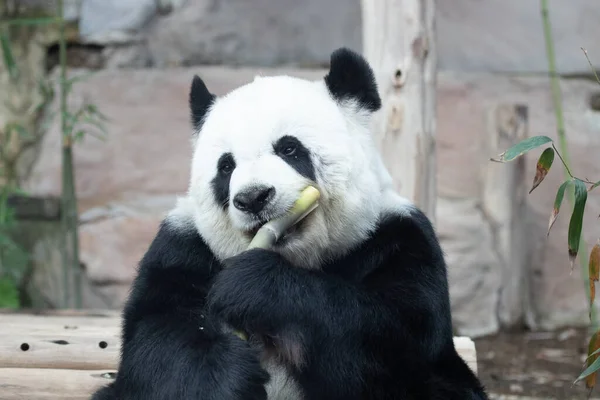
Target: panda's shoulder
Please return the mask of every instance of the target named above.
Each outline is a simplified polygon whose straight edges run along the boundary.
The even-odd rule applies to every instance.
[[[389,274],[396,276],[399,272],[407,279],[411,277],[419,279],[421,272],[443,275],[445,267],[443,255],[437,236],[430,220],[421,210],[415,207],[409,209],[395,210],[387,210],[381,213],[369,237],[353,250],[342,257],[327,265],[325,269],[335,274],[343,275],[350,279],[362,281],[372,275]],[[423,264],[432,267],[423,269]]]
[[[416,207],[400,210],[402,211],[392,210],[383,212],[380,216],[376,229],[370,239],[372,241],[378,243],[380,247],[392,249],[410,250],[415,255],[419,255],[424,257],[431,256],[437,256],[440,249],[438,238],[430,219],[425,214],[422,210]]]
[[[163,220],[158,227],[158,231],[141,261],[140,270],[150,267],[167,268],[196,269],[208,268],[216,262],[216,258],[205,241],[201,236],[195,226],[192,214],[185,211],[188,211],[179,203]]]

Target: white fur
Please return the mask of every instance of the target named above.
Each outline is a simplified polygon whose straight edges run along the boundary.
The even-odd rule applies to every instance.
[[[240,253],[249,245],[250,237],[245,233],[254,222],[231,205],[226,212],[215,202],[210,183],[216,173],[217,160],[225,152],[233,153],[236,163],[230,184],[230,198],[242,187],[256,183],[266,183],[275,187],[277,194],[270,210],[271,217],[276,217],[286,212],[309,182],[273,153],[272,144],[283,135],[295,135],[312,153],[317,180],[316,184],[321,192],[320,206],[311,214],[301,237],[294,237],[278,250],[299,267],[316,268],[326,259],[342,255],[365,238],[372,230],[382,210],[390,208],[386,203],[393,192],[389,176],[382,163],[369,133],[370,114],[351,102],[340,105],[331,98],[323,80],[313,82],[287,76],[256,77],[254,81],[218,99],[212,107],[194,144],[194,151],[188,195],[197,228],[218,258],[223,259]]]
[[[194,149],[189,190],[187,195],[169,215],[169,221],[181,229],[192,229],[191,221],[218,258],[223,259],[244,252],[251,239],[245,232],[254,223],[231,205],[226,212],[214,199],[211,182],[217,171],[217,161],[224,152],[231,152],[237,164],[230,181],[230,199],[241,189],[247,185],[262,183],[274,186],[277,194],[269,209],[272,218],[285,213],[308,183],[318,186],[321,193],[319,207],[308,217],[300,237],[294,237],[277,249],[297,267],[318,268],[324,260],[342,255],[368,237],[382,213],[408,213],[413,205],[395,193],[390,175],[383,163],[369,132],[370,114],[353,102],[337,103],[331,97],[323,80],[312,82],[287,76],[259,77],[216,101],[206,118],[198,137],[193,143]],[[273,153],[272,144],[283,135],[295,135],[311,153],[317,182],[310,182]],[[273,376],[268,388],[270,400],[298,400],[302,398],[293,379],[273,360],[265,360],[265,366]]]

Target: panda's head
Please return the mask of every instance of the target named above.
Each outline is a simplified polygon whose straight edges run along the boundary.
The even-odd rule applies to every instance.
[[[314,82],[287,76],[260,77],[222,97],[214,96],[199,77],[194,76],[189,98],[194,132],[194,150],[188,195],[184,200],[199,232],[218,258],[223,259],[244,251],[258,228],[267,221],[287,212],[307,185],[315,185],[321,193],[319,207],[278,242],[275,249],[299,266],[316,268],[329,258],[341,255],[366,238],[374,227],[383,208],[391,180],[380,159],[369,132],[370,116],[382,106],[372,70],[361,56],[346,49],[339,49],[332,54],[330,68],[324,79]]]

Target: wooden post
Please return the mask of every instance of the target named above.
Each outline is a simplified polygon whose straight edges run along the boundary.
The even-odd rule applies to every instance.
[[[383,103],[382,111],[377,115],[374,124],[374,135],[386,165],[390,169],[396,188],[401,195],[409,199],[422,209],[431,220],[435,222],[436,188],[435,115],[436,111],[436,68],[437,64],[435,40],[434,11],[434,0],[362,0],[363,40],[363,54],[372,66],[378,83]]]
[[[525,182],[526,156],[507,164],[488,162],[482,172],[483,183],[481,209],[492,233],[494,256],[500,267],[501,278],[499,282],[496,314],[501,327],[512,328],[523,323],[524,319],[530,320],[528,313],[530,309],[529,303],[528,246],[528,235],[526,211],[526,196],[532,182]],[[528,137],[529,122],[528,118],[529,112],[527,105],[502,103],[494,106],[490,111],[488,132],[484,137],[484,154],[496,155]]]

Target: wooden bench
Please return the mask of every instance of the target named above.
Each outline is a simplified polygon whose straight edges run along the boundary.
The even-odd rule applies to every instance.
[[[61,310],[37,314],[20,312],[15,314],[0,310],[0,400],[88,400],[93,392],[113,379],[117,368],[120,349],[120,313],[116,311],[86,311]],[[455,337],[455,345],[459,353],[477,374],[476,351],[473,341],[466,337]]]

